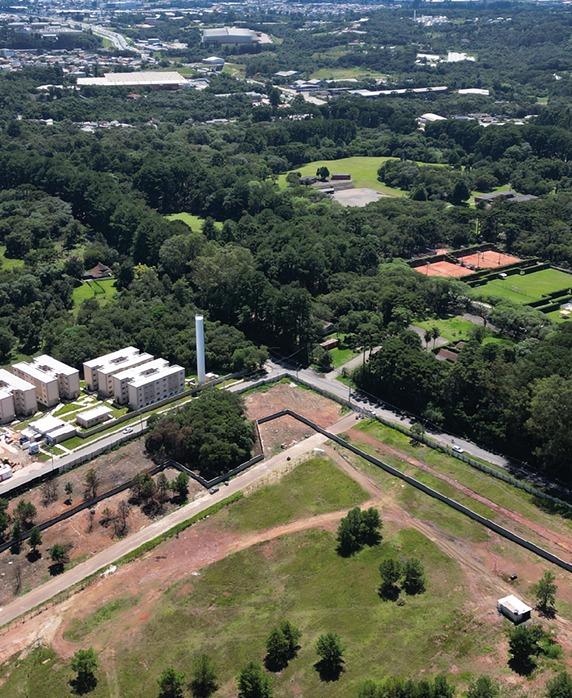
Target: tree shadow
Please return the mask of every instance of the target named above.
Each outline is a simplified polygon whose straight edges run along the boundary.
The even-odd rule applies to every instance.
[[[385,601],[397,601],[400,595],[400,589],[398,586],[391,584],[381,584],[378,590],[378,593],[381,599]]]
[[[21,551],[21,540],[17,540],[12,543],[12,544],[10,548],[10,553],[14,555],[19,555]]]
[[[363,540],[365,545],[372,547],[379,545],[381,543],[382,537],[381,533],[378,531],[372,531],[365,534]]]
[[[61,562],[57,562],[50,565],[48,569],[49,569],[49,574],[52,576],[56,576],[62,574],[64,570],[65,565]]]
[[[318,673],[321,681],[326,682],[333,682],[338,681],[341,675],[345,670],[343,664],[343,660],[336,665],[332,665],[331,663],[320,660],[314,664],[314,668]]]
[[[41,557],[41,552],[38,550],[31,550],[27,553],[26,557],[28,561],[32,563],[40,559]]]
[[[513,657],[509,660],[508,664],[511,670],[518,674],[522,676],[529,676],[533,672],[536,667],[535,659],[529,656],[524,658],[517,658]]]
[[[556,616],[556,608],[552,607],[553,606],[541,607],[537,606],[537,610],[542,617],[549,619],[554,619]]]
[[[273,673],[277,673],[285,669],[288,665],[288,659],[280,659],[273,657],[271,657],[267,654],[264,659],[264,664],[267,670]]]
[[[79,677],[74,678],[69,681],[69,685],[73,693],[77,695],[84,695],[94,690],[97,686],[98,681],[95,675],[91,674],[90,675]]]

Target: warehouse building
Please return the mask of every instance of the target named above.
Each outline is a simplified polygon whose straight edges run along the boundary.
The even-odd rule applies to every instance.
[[[271,39],[265,34],[250,29],[237,27],[220,27],[216,28],[202,29],[202,42],[206,45],[217,45],[221,46],[226,45],[234,46],[239,45],[252,45],[266,43],[272,43]]]
[[[139,349],[129,346],[117,351],[99,357],[83,363],[83,370],[86,383],[88,389],[94,391],[98,391],[101,396],[108,397],[113,395],[113,376],[129,368],[133,368],[141,365],[153,360],[153,355],[146,353],[141,353]]]
[[[23,379],[4,369],[0,369],[0,423],[4,423],[12,421],[18,416],[28,416],[34,414],[37,410],[36,390],[33,384]]]
[[[161,367],[149,368],[128,382],[128,403],[130,408],[134,410],[140,409],[174,396],[181,394],[185,388],[185,375],[183,367],[176,365],[166,365]]]
[[[187,82],[186,78],[176,71],[139,71],[137,72],[115,72],[105,73],[103,77],[86,77],[77,79],[77,85],[80,87],[124,87],[141,88],[146,87],[164,89],[176,89],[187,86]]]
[[[47,355],[42,355],[29,362],[20,362],[12,366],[12,372],[19,377],[32,384],[36,389],[36,398],[39,403],[47,407],[51,407],[58,404],[61,399],[72,400],[77,398],[80,393],[79,371]]]

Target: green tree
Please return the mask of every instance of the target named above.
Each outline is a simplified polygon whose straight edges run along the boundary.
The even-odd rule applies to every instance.
[[[466,693],[466,698],[497,698],[499,691],[498,685],[489,677],[484,675],[479,677],[470,684]]]
[[[454,186],[450,196],[450,200],[452,204],[459,205],[465,203],[470,197],[471,192],[467,184],[464,180],[459,180]]]
[[[189,476],[183,472],[179,472],[175,479],[174,479],[171,485],[173,490],[181,501],[185,501],[187,499],[189,486]]]
[[[272,698],[272,686],[270,678],[264,671],[261,665],[255,662],[250,662],[240,673],[237,680],[238,698]]]
[[[291,659],[295,657],[298,651],[302,634],[299,628],[294,625],[289,621],[285,620],[280,625],[280,629],[288,643],[288,658]]]
[[[92,499],[96,497],[99,485],[99,478],[94,468],[90,468],[87,472],[85,476],[84,483],[84,499],[88,500]]]
[[[396,586],[403,573],[403,569],[400,561],[393,558],[387,558],[381,562],[379,569],[381,577],[380,595],[385,599],[396,600],[399,595],[399,588]]]
[[[528,674],[534,669],[536,663],[535,658],[540,652],[538,641],[545,635],[539,625],[519,625],[511,629],[509,636],[509,652],[510,658],[509,662],[514,669],[519,673]]]
[[[316,175],[321,181],[325,181],[329,178],[330,174],[329,170],[326,166],[322,166],[317,168]]]
[[[190,684],[191,691],[194,698],[208,698],[218,690],[218,682],[216,668],[213,662],[208,656],[203,654],[197,657],[193,663],[193,672]]]
[[[538,445],[535,452],[543,465],[557,469],[562,468],[561,464],[567,462],[572,451],[572,430],[567,427],[572,417],[572,378],[566,379],[557,374],[537,380],[532,386],[532,395],[530,403],[530,417],[526,424],[528,430],[535,438]],[[495,322],[494,315],[490,318]]]
[[[184,694],[184,685],[185,677],[183,673],[177,671],[171,667],[167,667],[162,673],[158,680],[159,690],[159,698],[183,698]]]
[[[289,655],[290,649],[288,640],[280,628],[274,628],[270,634],[266,643],[266,649],[265,666],[271,671],[280,671],[287,666],[289,659]]]
[[[74,655],[71,662],[71,668],[76,673],[76,677],[71,682],[72,686],[77,693],[82,694],[87,693],[95,689],[97,682],[95,674],[98,668],[98,660],[95,651],[91,648],[87,649],[80,649]]]
[[[540,579],[533,587],[533,593],[536,595],[537,607],[544,615],[553,615],[555,611],[555,607],[557,587],[555,580],[555,574],[547,570]]]
[[[316,649],[319,659],[316,666],[322,680],[334,680],[338,678],[340,674],[344,669],[344,658],[343,660],[344,649],[340,637],[335,633],[330,632],[320,635],[316,644]]]
[[[57,543],[49,549],[50,557],[52,561],[52,573],[58,574],[62,572],[66,563],[68,562],[69,558],[68,552],[66,548],[63,544]]]
[[[11,536],[13,541],[10,549],[13,554],[19,554],[21,549],[21,538],[23,531],[22,525],[19,518],[15,518],[13,524]]]
[[[403,586],[406,593],[412,595],[424,592],[426,587],[426,582],[424,568],[420,560],[412,558],[405,561],[403,568],[404,581]]]
[[[453,698],[454,694],[454,688],[448,681],[446,677],[442,675],[436,676],[433,684],[433,688],[431,692],[432,698]]]
[[[38,553],[38,548],[42,543],[42,537],[39,528],[35,527],[31,531],[28,542],[33,557],[37,557]]]
[[[33,526],[37,511],[35,506],[30,502],[24,499],[19,501],[14,513],[14,518],[18,519],[23,528],[27,529]]]
[[[73,489],[73,485],[69,480],[65,485],[64,489],[66,496],[67,500],[66,498],[67,503],[71,504],[72,500]]]
[[[7,511],[8,505],[8,501],[4,499],[0,498],[0,538],[4,538],[5,532],[8,527],[10,523],[10,517]]]
[[[550,680],[547,685],[546,698],[572,698],[572,677],[567,672],[562,671]]]

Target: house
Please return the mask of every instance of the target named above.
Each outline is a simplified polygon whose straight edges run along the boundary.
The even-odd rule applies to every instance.
[[[99,261],[95,266],[90,269],[85,271],[82,278],[88,279],[95,280],[107,278],[111,278],[113,276],[111,268],[104,264]]]
[[[524,622],[530,619],[532,610],[533,609],[513,595],[509,595],[498,600],[497,605],[497,610],[503,615],[516,624]]]
[[[327,351],[338,347],[339,343],[339,340],[335,337],[327,339],[320,343],[320,347]]]

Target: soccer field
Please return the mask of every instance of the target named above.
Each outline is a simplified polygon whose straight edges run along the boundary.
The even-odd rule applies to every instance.
[[[517,303],[526,304],[540,299],[545,295],[555,291],[572,289],[572,274],[565,273],[554,269],[546,269],[525,275],[512,275],[504,279],[495,279],[482,286],[473,288],[470,292],[470,296],[488,297],[506,299]]]

